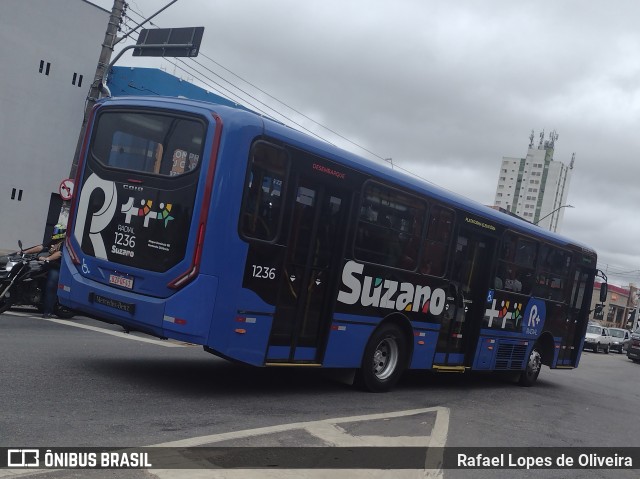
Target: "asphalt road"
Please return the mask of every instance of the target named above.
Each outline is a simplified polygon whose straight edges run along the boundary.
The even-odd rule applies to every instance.
[[[544,446],[561,447],[640,446],[637,429],[640,400],[640,367],[622,355],[584,352],[580,367],[572,371],[552,371],[545,367],[535,387],[521,388],[508,378],[474,374],[438,374],[410,371],[393,392],[384,394],[364,393],[340,382],[320,370],[251,368],[219,359],[196,347],[157,341],[138,341],[117,327],[86,319],[52,322],[24,314],[20,316],[9,314],[0,315],[0,405],[0,447],[131,447],[172,443],[206,437],[197,444],[204,444],[248,430],[286,425],[420,409],[447,410],[445,433],[439,438],[448,446],[475,447],[519,447]],[[638,471],[445,471],[444,477],[638,477]],[[403,435],[411,423],[380,420],[368,423],[369,434]],[[143,470],[123,476],[91,471],[107,477],[145,477]],[[67,473],[47,473],[47,477],[84,477],[76,471]],[[433,415],[419,422],[433,427]]]

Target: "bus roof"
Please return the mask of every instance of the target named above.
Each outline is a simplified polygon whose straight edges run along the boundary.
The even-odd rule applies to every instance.
[[[547,230],[518,217],[499,211],[412,175],[393,169],[388,165],[359,156],[269,118],[248,110],[197,100],[183,98],[154,96],[129,96],[101,100],[100,104],[143,105],[171,108],[190,111],[207,110],[217,113],[223,119],[223,124],[229,121],[250,122],[262,121],[265,135],[281,140],[285,140],[292,145],[308,152],[340,163],[349,168],[360,171],[414,192],[424,194],[489,221],[561,245],[578,247],[595,254],[593,249],[559,234]]]

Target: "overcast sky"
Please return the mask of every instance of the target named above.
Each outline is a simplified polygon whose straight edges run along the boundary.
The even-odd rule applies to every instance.
[[[565,208],[563,234],[597,249],[600,266],[616,284],[640,283],[640,189],[637,182],[640,177],[640,3],[634,0],[609,2],[582,0],[549,1],[471,0],[444,1],[426,0],[268,0],[179,0],[152,21],[159,27],[205,26],[201,52],[218,64],[200,55],[192,65],[199,74],[182,64],[160,59],[143,62],[126,52],[119,65],[162,67],[171,73],[226,96],[230,94],[216,85],[233,88],[214,74],[220,75],[309,130],[342,147],[373,159],[392,158],[395,165],[484,204],[493,204],[502,157],[526,157],[531,130],[535,131],[537,145],[539,131],[558,132],[554,159],[568,164],[574,152],[576,156],[567,202],[576,208]],[[129,0],[130,27],[159,9],[170,0]],[[368,153],[294,112],[233,76],[221,66],[261,88],[265,92],[375,154]],[[252,108],[258,107],[281,121],[286,121],[244,93],[229,97]],[[113,0],[92,0],[96,4],[111,11]]]

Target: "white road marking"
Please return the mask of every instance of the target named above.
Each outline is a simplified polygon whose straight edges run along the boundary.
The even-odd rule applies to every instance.
[[[32,314],[20,312],[9,311],[9,312],[2,313],[8,315],[33,318],[73,327],[89,330],[129,340],[132,340],[170,348],[196,346],[194,344],[171,340],[161,340],[152,338],[142,337],[127,333],[110,330],[94,326],[87,325],[70,320],[63,320],[52,318],[41,318]]]
[[[11,311],[7,311],[1,314],[8,315],[25,317],[34,317],[32,314],[28,313]]]
[[[126,339],[153,344],[165,347],[185,347],[186,343],[176,343],[166,340],[158,340],[150,338],[141,337],[122,332],[114,331],[71,321],[51,318],[39,318],[43,320],[74,327],[85,329]]]
[[[195,447],[207,445],[215,447],[216,443],[301,429],[328,443],[328,447],[371,446],[404,447],[423,447],[427,448],[442,447],[446,444],[450,414],[448,408],[442,407],[427,408],[368,415],[346,417],[294,423],[204,436],[152,445],[148,447]],[[329,470],[314,469],[276,470],[260,469],[242,470],[206,469],[212,465],[205,463],[202,469],[149,469],[148,473],[160,479],[252,479],[257,478],[272,479],[324,479],[328,477],[336,479],[443,479],[443,472],[442,468],[426,470],[333,469]],[[418,436],[354,436],[345,431],[339,424],[405,417],[436,412],[436,419],[430,435]],[[0,471],[0,479],[24,477],[53,472],[55,470],[41,470],[5,469]],[[175,458],[176,464],[181,464],[184,459],[176,449]]]
[[[424,447],[431,451],[445,446],[447,440],[449,420],[449,409],[444,406],[387,413],[329,419],[317,421],[302,422],[203,436],[157,444],[151,447],[183,447],[214,446],[220,442],[278,433],[300,429],[326,442],[329,447],[381,446],[390,447]],[[302,478],[321,479],[330,476],[334,479],[388,479],[443,479],[443,471],[441,467],[437,469],[407,470],[340,469],[324,470],[298,469],[294,470],[256,470],[186,469],[154,469],[147,471],[161,479],[228,479],[269,478],[298,479]],[[405,417],[436,412],[436,419],[430,435],[418,436],[390,436],[376,435],[356,436],[348,433],[339,424]],[[176,455],[176,462],[180,463],[180,457]]]
[[[449,414],[449,409],[444,407],[427,408],[401,411],[395,412],[327,419],[323,420],[293,423],[239,431],[203,436],[157,444],[150,447],[195,447],[217,442],[288,431],[295,429],[304,429],[309,430],[315,428],[323,431],[325,427],[344,423],[394,418],[436,412],[436,427],[438,423],[438,418],[442,415],[441,424],[437,432],[445,437],[437,438],[437,446],[443,446],[448,432]],[[436,445],[431,443],[431,436],[425,436],[429,441],[420,445]],[[394,446],[393,442],[386,441],[385,446]],[[389,441],[393,441],[395,437],[389,437]]]

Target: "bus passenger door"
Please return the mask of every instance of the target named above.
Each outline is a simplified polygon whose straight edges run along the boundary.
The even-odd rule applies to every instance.
[[[457,366],[461,368],[472,360],[473,347],[479,334],[480,324],[484,313],[486,296],[488,292],[491,266],[495,252],[495,239],[461,227],[457,237],[450,274],[450,279],[447,295],[447,305],[442,317],[441,327],[438,339],[434,361],[434,368],[441,366]],[[472,357],[466,357],[468,352]]]
[[[330,318],[331,302],[329,295],[335,286],[331,280],[338,277],[337,270],[340,263],[345,234],[349,194],[346,190],[338,190],[300,176],[291,200],[294,204],[288,209],[290,225],[283,271],[281,277],[279,294],[266,358],[268,363],[291,362],[316,364],[320,361],[319,346],[323,343]]]
[[[590,298],[586,290],[587,286],[590,282],[592,273],[589,269],[578,267],[574,272],[573,282],[568,315],[566,319],[566,326],[564,344],[558,363],[563,365],[576,366],[579,353],[581,352],[580,345],[584,336],[589,316]]]

